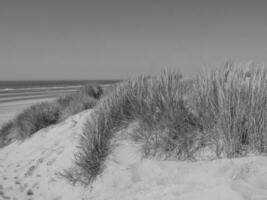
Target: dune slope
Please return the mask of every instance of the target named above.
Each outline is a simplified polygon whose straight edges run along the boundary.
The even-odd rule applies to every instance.
[[[73,164],[73,154],[76,150],[79,135],[81,131],[81,127],[85,119],[88,118],[89,111],[85,111],[78,114],[57,125],[46,128],[41,130],[25,141],[21,143],[15,142],[0,150],[0,199],[15,199],[19,200],[28,199],[49,200],[58,199],[56,200],[65,199],[83,199],[81,198],[83,188],[70,185],[67,180],[58,175],[61,172],[69,167]]]

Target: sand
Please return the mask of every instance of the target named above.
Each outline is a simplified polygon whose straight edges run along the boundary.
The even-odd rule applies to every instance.
[[[224,159],[208,161],[161,161],[153,159],[147,159],[142,157],[140,144],[137,144],[124,137],[117,137],[113,140],[114,148],[112,152],[108,157],[105,163],[105,170],[97,179],[94,183],[87,187],[83,187],[79,185],[74,186],[57,174],[73,166],[73,153],[77,151],[78,137],[82,130],[84,121],[90,116],[90,110],[78,114],[57,125],[52,126],[39,131],[31,138],[22,143],[14,143],[0,150],[0,199],[15,199],[22,200],[26,199],[47,200],[77,200],[81,199],[96,200],[113,200],[117,199],[130,200],[222,200],[267,200],[267,157],[263,156],[253,156],[236,159]],[[127,129],[120,131],[121,135],[127,135],[128,132],[134,131],[130,125]]]
[[[60,176],[59,173],[73,165],[73,154],[76,150],[76,147],[79,135],[81,131],[81,125],[88,115],[88,112],[84,112],[70,118],[59,124],[43,129],[36,133],[29,139],[21,143],[15,142],[1,149],[0,150],[0,199],[13,199],[22,200],[26,199],[47,200],[68,200],[81,199],[84,188],[80,187],[74,187],[68,183],[65,179]]]
[[[176,200],[174,199],[184,200],[267,200],[267,157],[251,157],[236,159],[224,159],[209,161],[186,162],[178,161],[158,161],[150,159],[142,159],[140,152],[140,145],[135,144],[130,141],[122,141],[110,156],[106,164],[106,168],[104,172],[93,185],[93,189],[87,199],[95,199],[102,200],[106,199],[143,200]]]

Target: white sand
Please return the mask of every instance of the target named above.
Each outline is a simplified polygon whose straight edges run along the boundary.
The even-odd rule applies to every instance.
[[[84,188],[71,186],[67,181],[58,175],[58,173],[72,166],[73,162],[73,154],[76,150],[77,140],[81,131],[81,126],[86,118],[87,118],[90,111],[86,111],[70,118],[60,124],[41,130],[33,135],[32,137],[22,143],[13,143],[6,147],[0,150],[0,199],[13,199],[22,200],[26,199],[47,200],[57,200],[61,199],[64,200],[81,199]],[[33,194],[29,194],[31,190]]]
[[[20,200],[29,199],[44,200],[78,200],[82,199],[95,200],[142,200],[164,200],[257,200],[267,200],[267,158],[263,156],[256,156],[237,159],[225,159],[210,161],[185,162],[179,161],[159,161],[147,159],[142,159],[140,152],[140,145],[134,143],[126,139],[121,139],[115,140],[116,147],[110,155],[105,163],[106,167],[103,173],[90,187],[84,188],[80,186],[73,186],[63,179],[56,175],[57,173],[72,166],[73,158],[73,154],[76,150],[77,140],[83,123],[90,113],[90,111],[86,111],[68,119],[62,123],[40,131],[22,144],[14,143],[0,150],[0,199],[11,197]],[[133,130],[129,128],[126,130],[122,130],[122,135]],[[31,195],[27,194],[30,188],[34,194]]]
[[[140,146],[129,141],[122,141],[111,155],[106,163],[106,169],[104,172],[93,185],[93,189],[87,199],[97,199],[102,200],[106,199],[143,200],[176,200],[174,199],[184,200],[267,200],[267,157],[250,157],[238,159],[225,159],[210,161],[187,162],[177,161],[160,161],[145,159],[141,159]]]

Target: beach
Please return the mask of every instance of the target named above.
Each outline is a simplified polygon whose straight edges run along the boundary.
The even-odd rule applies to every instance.
[[[65,95],[70,94],[77,91],[80,87],[81,86],[52,87],[46,87],[24,88],[10,89],[4,88],[6,89],[0,89],[0,126],[4,123],[10,120],[19,113],[28,107],[37,103],[48,101],[51,101],[61,96]]]
[[[99,83],[103,85],[103,86],[113,82],[108,80],[100,81],[86,81],[83,80],[79,81],[0,81],[0,127],[4,123],[12,119],[19,113],[28,107],[37,103],[55,100],[56,98],[77,92],[82,86],[88,83]]]

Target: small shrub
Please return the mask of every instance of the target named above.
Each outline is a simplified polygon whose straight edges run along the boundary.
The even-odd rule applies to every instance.
[[[60,108],[63,109],[67,107],[70,103],[71,102],[73,102],[75,98],[76,94],[75,92],[75,94],[71,94],[60,97],[56,100],[56,103],[59,104]]]
[[[88,84],[84,86],[83,86],[79,92],[82,93],[83,93],[87,96],[89,96],[93,98],[98,99],[102,96],[103,92],[103,88],[101,86],[97,85]]]

